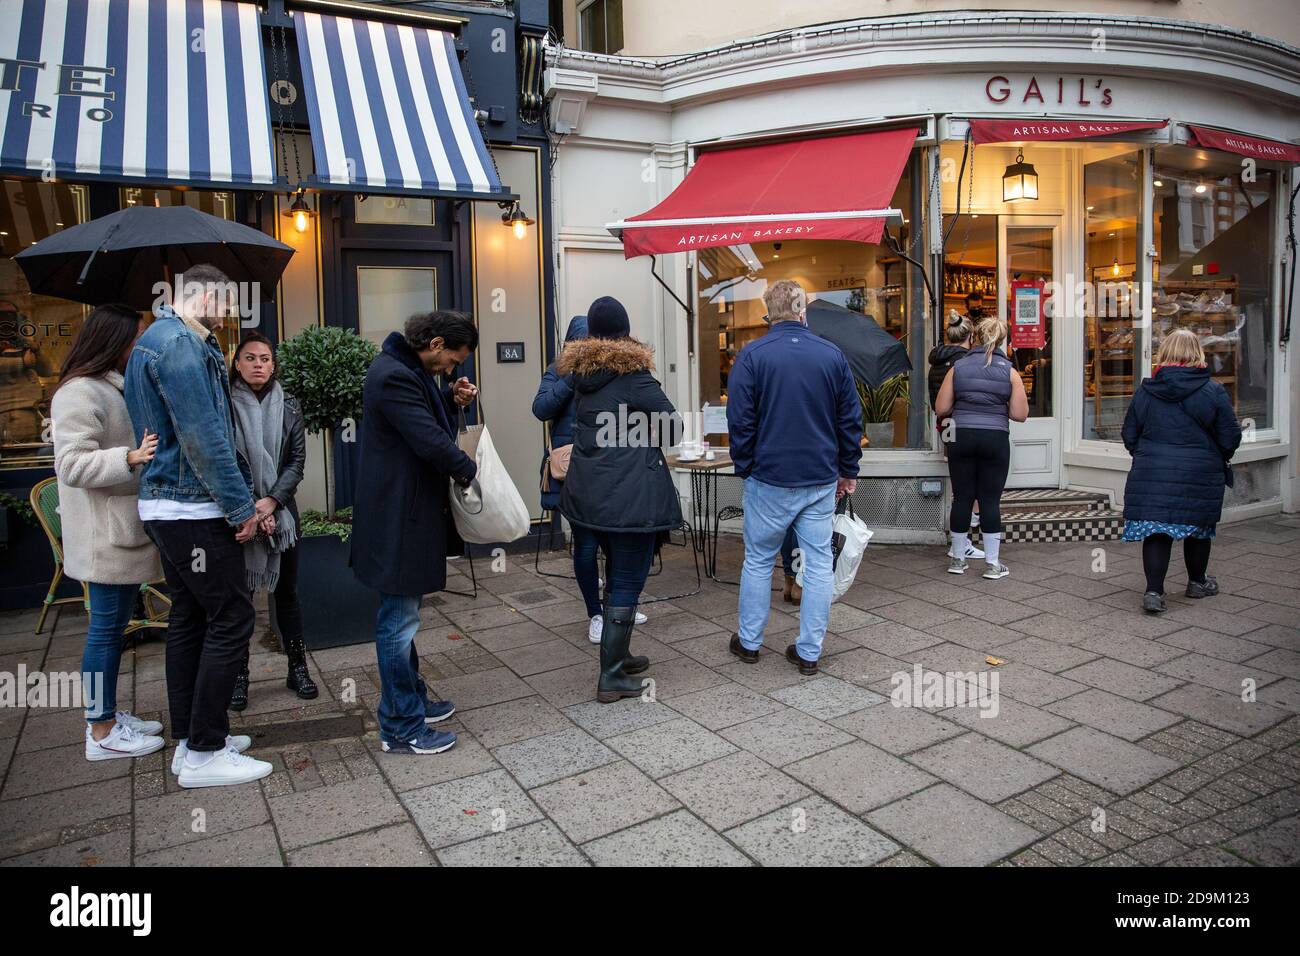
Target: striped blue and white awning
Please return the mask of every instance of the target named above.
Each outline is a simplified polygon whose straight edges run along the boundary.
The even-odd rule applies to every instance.
[[[274,184],[275,172],[259,16],[256,5],[232,0],[3,0],[5,18],[0,30],[0,172],[62,178],[224,187]]]
[[[436,29],[297,11],[294,20],[312,133],[316,186],[360,191],[491,198],[506,195],[474,118],[451,36]]]

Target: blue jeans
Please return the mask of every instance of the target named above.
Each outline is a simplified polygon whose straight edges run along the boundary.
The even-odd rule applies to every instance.
[[[607,591],[607,604],[612,607],[636,607],[653,561],[656,532],[594,532],[606,557]]]
[[[751,477],[744,480],[743,502],[744,512],[743,537],[745,554],[739,594],[739,640],[746,649],[756,650],[762,645],[764,630],[770,610],[772,566],[788,529],[793,528],[803,559],[803,593],[799,611],[800,629],[796,647],[802,659],[814,661],[819,658],[828,622],[833,590],[832,521],[835,504],[835,483],[809,487],[791,488],[769,485]]]
[[[586,606],[586,613],[589,618],[602,614],[602,609],[597,558],[599,539],[596,532],[579,525],[571,525],[574,573]]]
[[[87,721],[95,722],[112,718],[116,710],[116,688],[120,665],[123,632],[132,615],[139,586],[134,584],[120,585],[88,583],[90,599],[89,625],[81,667],[83,678]]]
[[[381,601],[377,615],[376,646],[381,688],[381,700],[377,713],[382,738],[390,743],[404,743],[416,737],[425,726],[426,707],[429,702],[427,686],[419,673],[419,662],[413,640],[419,626],[420,597],[381,593]]]

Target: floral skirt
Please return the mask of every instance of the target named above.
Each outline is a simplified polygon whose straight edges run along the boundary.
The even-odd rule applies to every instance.
[[[1215,525],[1201,526],[1186,524],[1176,524],[1164,522],[1144,520],[1128,520],[1125,524],[1122,540],[1131,542],[1140,541],[1151,535],[1160,534],[1166,535],[1175,540],[1190,538],[1213,539],[1216,534]]]

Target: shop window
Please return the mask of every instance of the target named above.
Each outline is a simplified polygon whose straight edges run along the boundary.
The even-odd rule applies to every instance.
[[[427,198],[396,196],[370,196],[355,198],[355,219],[356,223],[422,226],[431,226],[435,224],[434,200]]]
[[[1146,373],[1144,354],[1146,327],[1141,315],[1140,277],[1137,266],[1140,209],[1141,152],[1131,152],[1084,164],[1085,266],[1086,287],[1081,298],[1084,327],[1084,399],[1081,420],[1081,437],[1086,440],[1119,441],[1124,418],[1135,388]]]
[[[143,187],[125,187],[120,190],[121,208],[137,205],[168,206],[188,205],[205,213],[229,220],[235,220],[235,198],[233,192],[204,190],[186,190]]]
[[[359,330],[361,335],[380,347],[390,332],[402,330],[408,316],[434,311],[437,307],[437,268],[412,267],[361,266],[356,269]]]
[[[716,406],[726,402],[728,372],[742,349],[768,332],[762,296],[770,283],[782,279],[795,279],[813,300],[827,300],[872,320],[906,345],[914,372],[898,381],[882,383],[874,393],[859,382],[859,392],[865,406],[879,408],[871,424],[872,448],[929,448],[931,440],[925,379],[927,331],[923,284],[914,267],[884,246],[832,240],[789,240],[698,250],[696,258],[700,347],[701,402]],[[914,153],[891,204],[904,211],[905,223],[888,227],[913,258],[924,258],[915,225],[920,219],[919,202],[911,187],[918,164]],[[708,440],[725,445],[725,435],[708,435]]]
[[[1174,329],[1187,328],[1198,334],[1214,379],[1224,386],[1249,439],[1255,429],[1272,427],[1273,323],[1272,281],[1275,173],[1221,153],[1173,146],[1155,150],[1153,240],[1156,258],[1152,268],[1153,354],[1161,339]]]
[[[623,17],[622,0],[590,0],[579,4],[578,11],[580,48],[594,53],[616,54],[623,48]]]
[[[0,323],[0,468],[50,465],[53,456],[48,431],[49,402],[59,371],[87,311],[85,306],[65,300],[32,294],[21,269],[11,256],[62,229],[87,220],[86,187],[0,179]]]

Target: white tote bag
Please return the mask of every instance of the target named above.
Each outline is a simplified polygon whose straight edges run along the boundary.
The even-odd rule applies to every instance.
[[[526,506],[495,449],[486,424],[464,426],[463,410],[460,416],[461,426],[458,436],[458,446],[476,462],[478,469],[475,477],[467,488],[450,479],[452,513],[460,537],[467,543],[490,544],[511,542],[525,536],[529,531],[530,517]]]
[[[832,603],[843,597],[852,585],[873,532],[854,514],[851,502],[847,494],[837,506],[832,521],[833,580]],[[804,587],[802,560],[796,579],[800,587]]]

